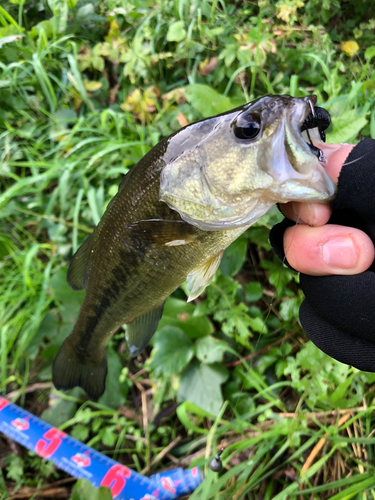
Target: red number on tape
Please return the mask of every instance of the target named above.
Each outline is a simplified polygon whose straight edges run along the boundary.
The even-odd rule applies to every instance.
[[[37,454],[44,458],[49,458],[53,455],[60,445],[62,441],[62,437],[63,438],[67,437],[65,433],[55,428],[51,428],[43,434],[44,439],[39,439],[35,446],[35,450]]]
[[[104,477],[101,482],[101,486],[108,487],[110,488],[112,495],[118,495],[123,489],[126,483],[126,479],[129,479],[131,476],[131,471],[126,467],[120,464],[116,464],[109,469]]]
[[[10,403],[7,399],[0,397],[0,411],[10,404]]]

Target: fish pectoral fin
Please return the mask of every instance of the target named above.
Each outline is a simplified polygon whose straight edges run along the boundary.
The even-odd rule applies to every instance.
[[[191,273],[187,277],[187,287],[189,292],[189,296],[186,302],[189,302],[199,296],[210,283],[218,268],[220,264],[223,255],[223,251],[221,251],[203,264],[197,269]]]
[[[198,240],[197,229],[184,221],[174,221],[158,219],[151,219],[149,220],[142,220],[135,222],[128,228],[134,236],[136,236],[144,242],[150,244],[156,244],[168,246],[176,246],[188,244]]]
[[[127,324],[127,330],[125,335],[130,353],[131,356],[134,357],[141,353],[148,344],[156,330],[163,312],[164,304],[163,304],[137,318],[131,323]]]
[[[89,398],[96,401],[104,393],[107,370],[107,364],[105,352],[100,362],[96,363],[87,358],[87,362],[83,362],[78,359],[73,347],[70,344],[71,335],[62,344],[54,360],[52,371],[52,380],[57,390],[67,390],[78,386],[84,389]]]
[[[74,290],[81,290],[86,288],[88,279],[88,263],[91,252],[93,238],[91,234],[76,252],[73,257],[70,263],[68,270],[67,277],[67,281],[70,287]]]

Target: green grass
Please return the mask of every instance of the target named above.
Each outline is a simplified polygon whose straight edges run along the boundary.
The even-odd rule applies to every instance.
[[[107,390],[98,403],[89,402],[79,388],[63,395],[51,387],[51,367],[54,356],[75,321],[83,292],[72,293],[66,282],[66,270],[72,255],[96,225],[124,175],[154,144],[185,124],[221,112],[268,93],[303,96],[314,92],[333,117],[333,127],[328,130],[328,141],[353,142],[364,136],[375,137],[374,8],[366,3],[326,1],[236,3],[220,1],[106,1],[62,0],[53,12],[48,3],[7,1],[0,8],[0,168],[0,393],[86,443],[143,473],[154,473],[176,464],[203,466],[207,479],[190,498],[204,500],[249,499],[371,499],[375,497],[373,423],[375,375],[354,370],[325,356],[308,341],[298,323],[298,309],[302,299],[297,275],[284,267],[273,254],[267,239],[270,227],[282,218],[275,208],[227,250],[217,275],[203,297],[187,305],[184,285],[168,301],[152,346],[135,362],[127,355],[123,330],[114,336],[108,353],[110,369]],[[17,491],[25,496],[64,485],[66,498],[91,498],[90,487],[79,484],[71,494],[71,480],[32,453],[17,453],[4,441],[0,458],[0,494],[9,499]],[[209,471],[207,463],[223,447],[224,470],[218,474]],[[359,46],[351,55],[342,51],[340,43],[354,40]],[[162,453],[171,441],[176,445],[167,453]]]

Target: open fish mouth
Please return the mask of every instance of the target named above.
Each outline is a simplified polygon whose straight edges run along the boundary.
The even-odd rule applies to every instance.
[[[314,107],[310,100],[311,112],[306,118],[301,127],[302,136],[307,144],[312,154],[316,156],[320,162],[325,163],[326,159],[320,149],[314,145],[313,141],[318,142],[325,142],[326,137],[325,135],[325,131],[329,126],[331,122],[330,114],[325,109],[316,106]]]

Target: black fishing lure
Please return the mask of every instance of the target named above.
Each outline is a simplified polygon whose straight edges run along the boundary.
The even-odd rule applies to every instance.
[[[318,128],[320,136],[323,142],[326,140],[325,131],[329,126],[331,122],[331,117],[327,110],[323,108],[318,107],[314,107],[314,114],[313,112],[308,115],[301,128],[301,133],[305,130],[308,131],[309,129]]]
[[[329,126],[331,122],[331,117],[327,110],[323,108],[318,107],[314,107],[313,112],[308,115],[301,128],[301,132],[306,131],[308,137],[310,142],[309,146],[312,153],[321,161],[325,161],[322,151],[313,144],[309,133],[309,129],[318,128],[320,137],[324,143],[326,139],[325,131]]]

